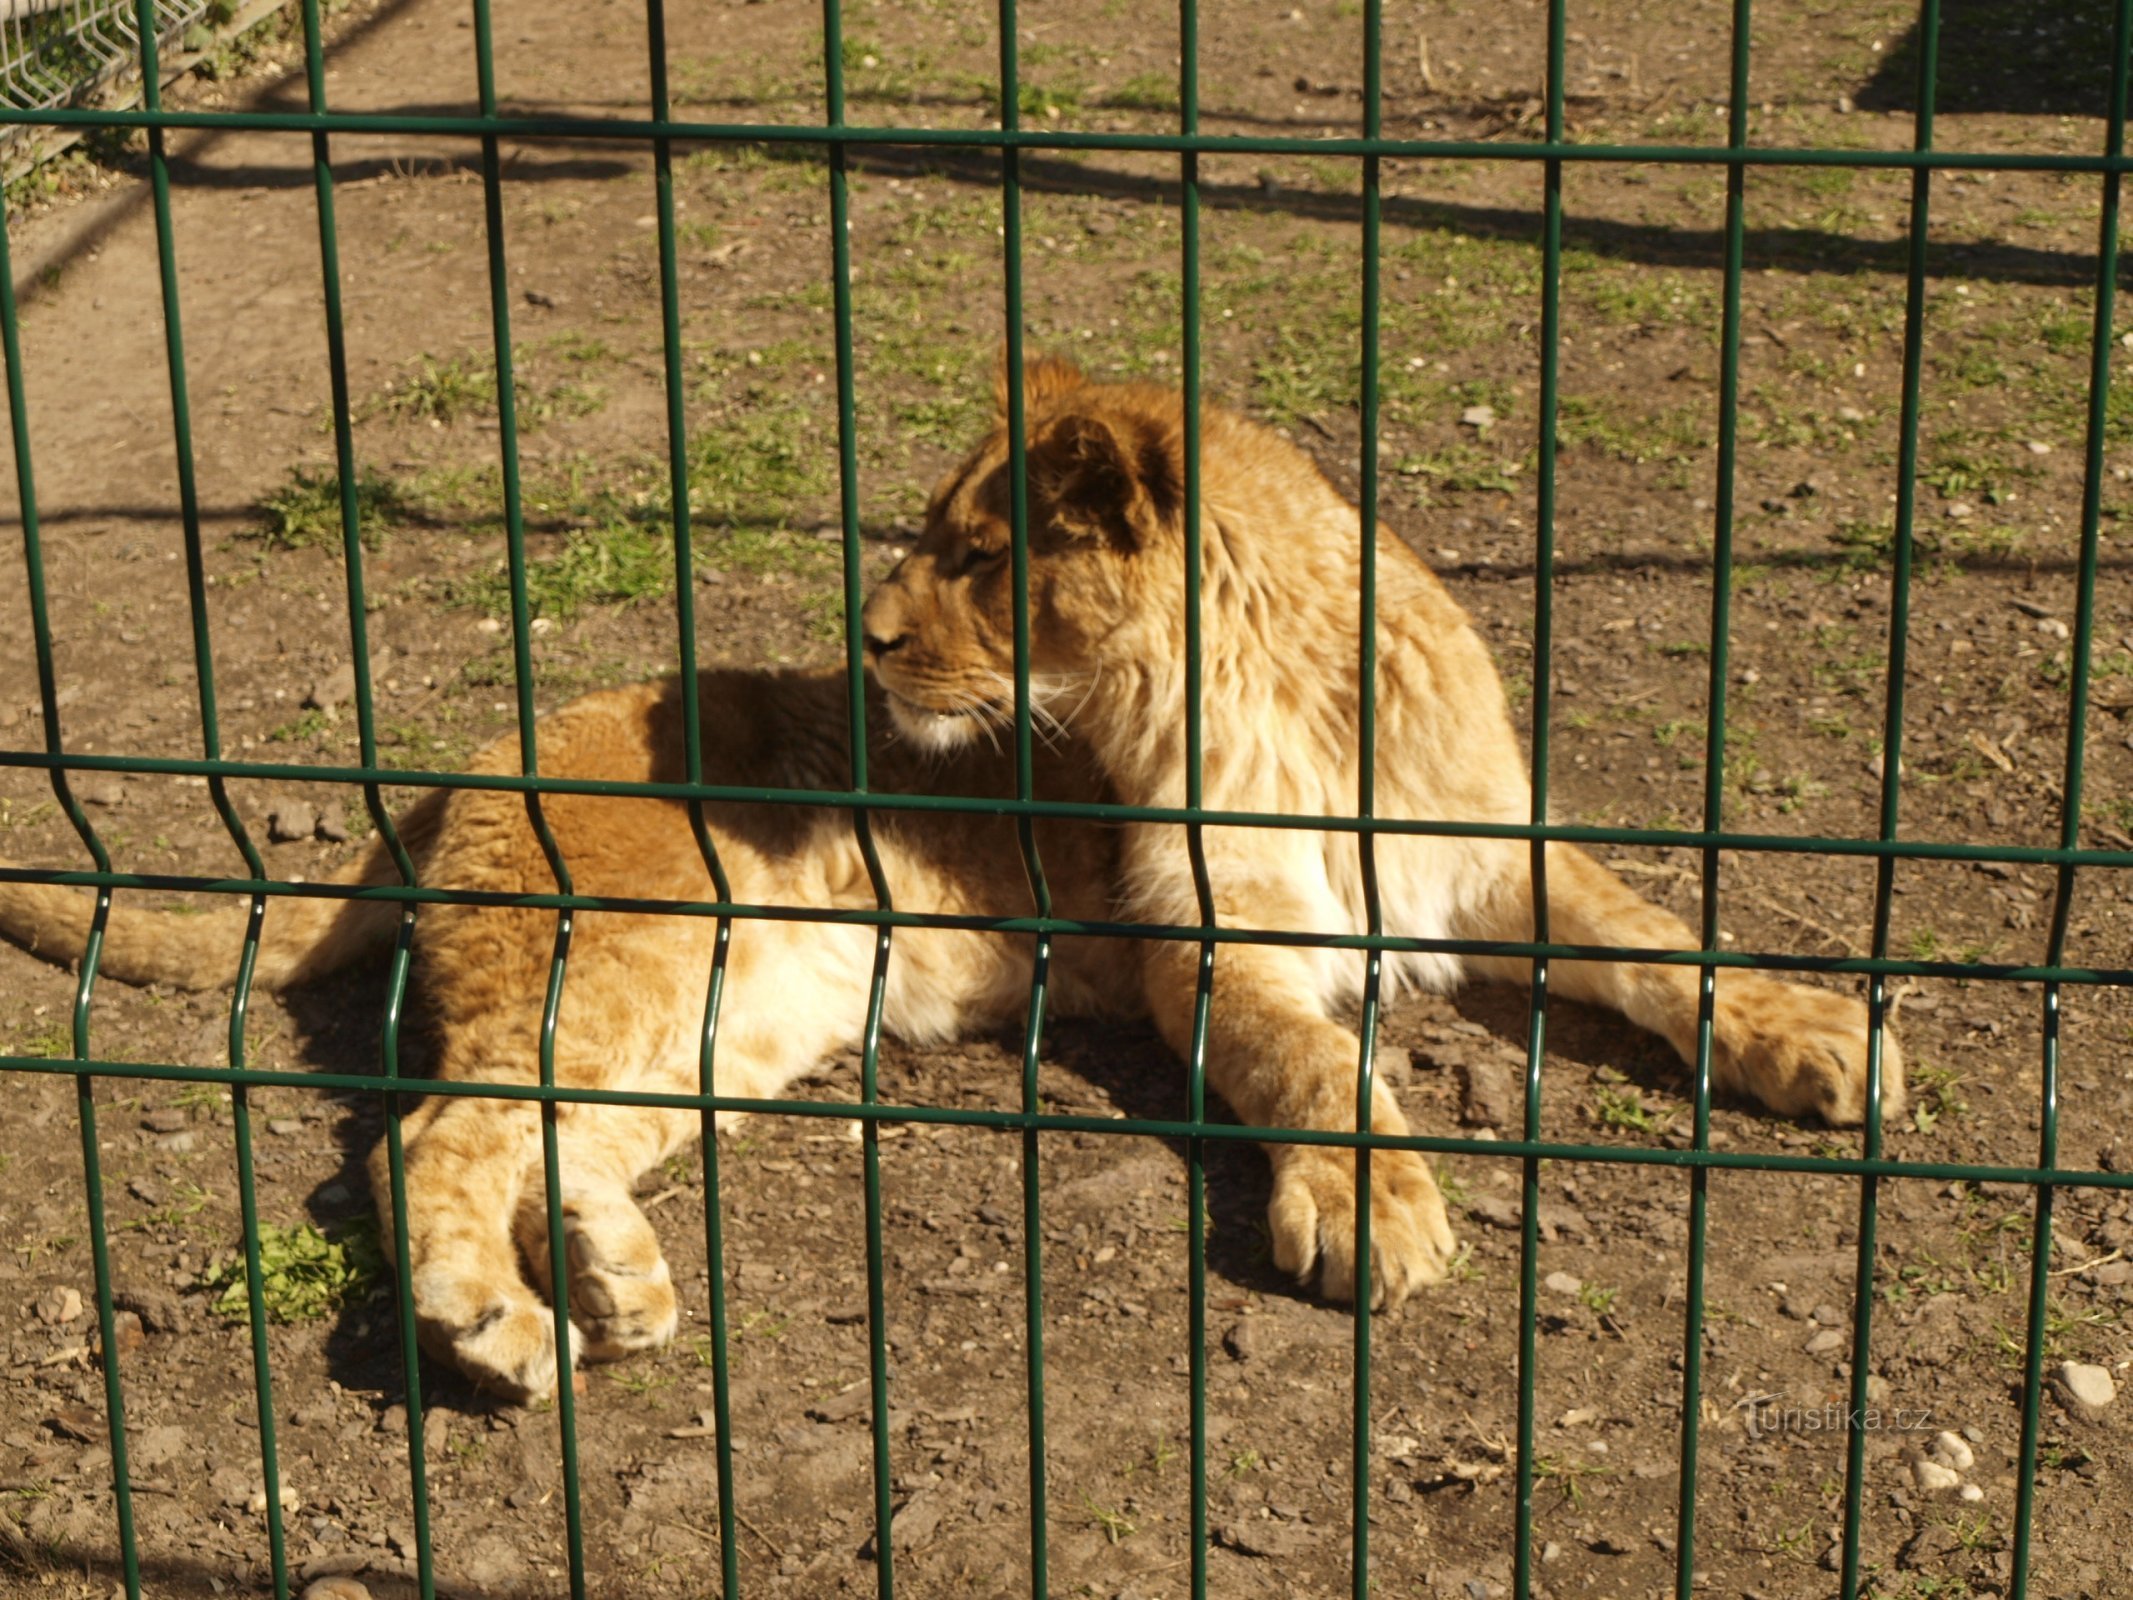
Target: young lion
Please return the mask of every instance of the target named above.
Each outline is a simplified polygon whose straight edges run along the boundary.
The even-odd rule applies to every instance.
[[[1070,364],[1042,360],[1026,376],[1032,694],[1066,735],[1039,754],[1039,795],[1179,807],[1185,801],[1182,404],[1170,390],[1091,384]],[[1356,802],[1359,517],[1297,449],[1241,416],[1209,409],[1203,421],[1204,800],[1217,809],[1340,816]],[[922,539],[865,606],[875,786],[969,796],[1011,793],[1011,771],[987,738],[1012,703],[1008,442],[1003,421],[933,495]],[[435,1097],[407,1118],[410,1267],[424,1341],[480,1382],[521,1397],[548,1393],[558,1378],[550,1314],[519,1268],[545,1286],[548,1250],[536,1111],[527,1104]],[[1499,682],[1469,620],[1403,543],[1380,528],[1376,809],[1379,816],[1519,822],[1529,787]],[[1361,957],[1317,948],[1226,944],[1219,948],[1206,1061],[1210,1085],[1256,1126],[1354,1127],[1359,1039],[1335,1017],[1360,991]],[[713,927],[705,919],[593,912],[578,918],[555,1047],[560,1083],[692,1091]],[[574,1354],[603,1360],[671,1338],[678,1307],[655,1234],[630,1195],[636,1177],[691,1136],[695,1115],[568,1104],[558,1109]],[[873,940],[866,927],[748,920],[736,923],[716,1063],[721,1092],[767,1098],[859,1037]],[[554,917],[537,909],[435,907],[418,916],[416,954],[445,1077],[525,1081],[533,1074]],[[1727,971],[1716,988],[1714,1080],[1784,1113],[1853,1123],[1865,1112],[1867,1017],[1857,999]],[[699,678],[708,782],[837,789],[846,781],[844,687],[833,675],[708,672]],[[1218,921],[1230,926],[1353,934],[1366,921],[1358,846],[1352,832],[1208,828],[1204,843]],[[1435,939],[1522,941],[1533,932],[1528,846],[1514,842],[1384,836],[1375,848],[1386,931]],[[874,898],[849,818],[832,809],[709,806],[710,827],[738,900],[814,908],[870,906]],[[1182,828],[1040,825],[1036,841],[1061,915],[1191,924],[1200,917]],[[894,935],[884,1023],[920,1043],[1017,1018],[1031,973],[1027,939],[908,928]],[[545,814],[583,893],[702,901],[712,890],[682,805],[553,795]],[[877,810],[873,831],[899,909],[985,916],[1025,914],[1029,895],[1011,826]],[[461,791],[424,800],[401,825],[427,884],[508,893],[549,890],[553,882],[517,795]],[[585,697],[540,723],[541,770],[552,775],[679,779],[680,695],[671,681]],[[1355,1297],[1353,1155],[1324,1147],[1275,1145],[1270,1223],[1276,1264],[1338,1300]],[[1062,940],[1052,990],[1060,1011],[1142,1007],[1181,1053],[1191,1037],[1198,949],[1190,943]],[[1387,1305],[1443,1275],[1454,1241],[1425,1161],[1383,1151],[1372,1161],[1372,1298]],[[1548,846],[1549,932],[1559,941],[1614,947],[1689,948],[1689,931],[1573,846]],[[205,987],[225,980],[242,923],[235,908],[213,919],[115,910],[102,969],[126,980]],[[258,982],[296,984],[391,939],[391,906],[291,899],[269,910]],[[1614,1008],[1694,1056],[1698,978],[1691,967],[1561,961],[1557,992]],[[0,932],[60,960],[79,956],[88,910],[78,891],[0,884]],[[1388,957],[1387,987],[1447,988],[1467,973],[1524,981],[1526,961],[1437,955]],[[391,862],[375,843],[340,881],[391,882]],[[1892,1037],[1884,1046],[1884,1107],[1901,1106],[1902,1060]],[[1372,1126],[1404,1133],[1398,1104],[1380,1087]],[[475,767],[507,771],[516,751],[499,743]]]

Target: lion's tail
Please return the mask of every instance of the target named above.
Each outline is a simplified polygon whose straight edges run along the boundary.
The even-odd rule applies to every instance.
[[[105,930],[97,971],[132,985],[164,984],[191,991],[221,987],[234,981],[249,908],[240,898],[217,896],[224,904],[203,913],[138,908],[115,896]],[[320,977],[391,943],[400,912],[394,903],[278,896],[267,903],[254,979],[256,985],[270,990],[289,987]],[[92,925],[94,890],[28,882],[0,882],[0,936],[55,964],[73,965],[81,961]],[[374,837],[359,856],[323,880],[329,883],[366,886],[398,882],[399,873],[383,841]],[[447,793],[438,790],[415,805],[396,823],[401,839],[419,860],[437,828]],[[0,868],[18,865],[0,858]]]

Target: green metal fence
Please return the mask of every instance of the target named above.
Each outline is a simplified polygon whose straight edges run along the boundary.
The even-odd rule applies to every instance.
[[[161,106],[154,0],[137,0],[144,107],[0,111],[0,125],[146,129],[199,693],[202,754],[194,760],[88,755],[66,749],[47,606],[19,325],[6,237],[0,234],[0,303],[24,554],[43,715],[43,750],[0,751],[0,764],[45,772],[93,865],[4,876],[98,890],[74,1004],[69,1061],[0,1056],[0,1069],[75,1078],[109,1422],[118,1545],[129,1595],[141,1593],[97,1131],[96,1079],[162,1079],[228,1087],[233,1113],[272,1581],[288,1588],[247,1094],[260,1085],[377,1094],[385,1108],[419,1585],[435,1593],[406,1245],[399,1036],[414,923],[425,903],[498,903],[419,882],[382,799],[382,785],[521,792],[554,876],[554,892],[510,899],[557,913],[536,1083],[422,1082],[419,1092],[536,1101],[541,1104],[558,1346],[568,1346],[555,1108],[565,1102],[696,1108],[704,1133],[723,1593],[740,1594],[715,1109],[859,1120],[863,1132],[877,1584],[894,1593],[880,1130],[890,1120],[1019,1132],[1023,1156],[1031,1593],[1048,1594],[1040,1151],[1046,1133],[1148,1134],[1183,1140],[1189,1163],[1191,1593],[1208,1592],[1207,1288],[1203,1157],[1211,1140],[1326,1144],[1356,1148],[1365,1202],[1356,1221],[1367,1304],[1370,1164],[1376,1148],[1459,1154],[1520,1165],[1520,1231],[1515,1593],[1533,1593],[1539,1175],[1543,1160],[1629,1163],[1679,1170],[1690,1195],[1675,1589],[1688,1600],[1697,1547],[1707,1188],[1713,1170],[1767,1170],[1858,1180],[1851,1407],[1866,1410],[1878,1192],[1886,1178],[1963,1179],[2033,1186],[2012,1595],[2029,1593],[2053,1200],[2064,1187],[2133,1189],[2133,1176],[2058,1165],[2059,997],[2063,986],[2133,984],[2133,970],[2063,964],[2078,871],[2133,868],[2133,853],[2079,847],[2133,0],[2116,7],[2105,148],[2093,155],[1961,152],[1936,147],[1933,114],[1941,0],[1922,0],[1911,149],[1776,148],[1749,144],[1750,0],[1734,0],[1727,138],[1721,146],[1604,145],[1570,142],[1565,125],[1565,0],[1549,0],[1545,136],[1528,144],[1387,138],[1381,132],[1381,0],[1362,19],[1364,129],[1361,138],[1210,137],[1199,133],[1195,0],[1183,0],[1176,134],[1070,133],[1019,122],[1015,0],[999,0],[1000,125],[995,131],[847,126],[839,0],[823,0],[827,120],[820,127],[677,121],[667,95],[664,0],[648,0],[652,114],[644,118],[503,115],[498,111],[489,0],[475,0],[476,115],[349,114],[328,107],[318,0],[303,0],[307,110],[170,112]],[[1547,818],[1564,167],[1577,161],[1721,165],[1728,174],[1707,751],[1724,749],[1738,422],[1746,173],[1751,166],[1865,167],[1912,175],[1895,537],[1879,825],[1872,837],[1813,838],[1728,832],[1722,776],[1709,760],[1702,828],[1551,826]],[[1199,755],[1199,159],[1208,153],[1335,156],[1360,164],[1362,179],[1362,499],[1377,498],[1380,162],[1392,156],[1522,161],[1539,169],[1544,195],[1531,824],[1481,826],[1373,816],[1375,541],[1364,538],[1359,595],[1361,785],[1349,819],[1214,812],[1204,808]],[[1067,805],[1034,794],[1028,677],[1027,500],[1019,381],[1011,384],[1016,793],[1012,800],[872,793],[868,784],[858,609],[861,598],[846,155],[854,145],[958,146],[999,152],[1008,365],[1023,366],[1019,161],[1026,150],[1141,151],[1176,155],[1182,184],[1188,642],[1187,804],[1182,808]],[[557,781],[539,773],[499,142],[599,136],[651,145],[656,176],[680,660],[696,659],[672,156],[676,143],[749,141],[827,149],[841,469],[846,667],[852,684],[849,788],[835,793],[704,785],[693,676],[681,678],[686,782]],[[2093,174],[2102,189],[2063,808],[2056,847],[1903,840],[1898,827],[1928,225],[1934,174],[1957,168]],[[343,132],[479,138],[482,151],[521,772],[480,778],[381,767],[366,644],[366,603],[335,224],[332,137]],[[300,131],[311,136],[360,754],[355,766],[291,766],[224,759],[216,711],[165,138],[175,128]],[[1387,934],[1377,901],[1373,842],[1382,834],[1435,834],[1530,840],[1533,874],[1544,875],[1546,841],[1693,847],[1703,862],[1701,948],[1642,952],[1533,941],[1488,946],[1534,963],[1522,1138],[1472,1139],[1240,1127],[1205,1120],[1204,1049],[1217,953],[1224,943],[1286,943],[1359,951],[1367,967],[1358,1080],[1358,1126],[1368,1127],[1382,962],[1388,950],[1480,953],[1484,946]],[[1890,978],[1963,976],[2042,984],[2041,1138],[2027,1167],[1896,1160],[1885,1157],[1877,1103]],[[1709,1125],[1714,974],[1723,965],[1866,974],[1874,1025],[1862,1153],[1850,1157],[1714,1149]],[[1605,955],[1695,965],[1702,973],[1692,1140],[1686,1149],[1585,1146],[1540,1137],[1549,962]],[[1051,941],[1094,934],[1194,942],[1201,952],[1186,1120],[1046,1113],[1036,1093]],[[877,927],[857,1103],[751,1101],[716,1092],[720,998],[733,919],[810,917]],[[696,1095],[588,1091],[559,1087],[553,1074],[556,1019],[580,910],[649,910],[716,920]],[[876,1083],[884,978],[899,927],[974,927],[1032,937],[1036,955],[1016,1112],[886,1104]],[[113,889],[183,889],[246,897],[252,909],[230,1016],[226,1069],[99,1058],[89,1028],[102,937]],[[292,1073],[247,1065],[244,1018],[266,900],[289,894],[380,899],[402,908],[377,1073]],[[1367,932],[1347,938],[1215,925],[1199,830],[1208,825],[1347,830],[1357,834],[1369,910]],[[2058,891],[2042,964],[2017,966],[1895,959],[1888,950],[1895,867],[1902,861],[2031,863],[2055,868]],[[1729,851],[1820,853],[1873,860],[1877,887],[1870,954],[1862,957],[1748,956],[1719,949],[1721,855]],[[1046,816],[1175,823],[1187,830],[1202,907],[1191,927],[1069,921],[1053,914],[1033,825]],[[848,811],[870,869],[878,908],[832,914],[734,903],[701,807],[709,800],[816,806]],[[869,837],[869,813],[910,808],[1013,817],[1036,898],[1035,915],[997,919],[917,915],[892,907]],[[546,794],[640,795],[688,802],[718,899],[703,903],[597,899],[574,891],[541,812]],[[358,786],[403,882],[365,890],[272,881],[225,786],[241,778],[316,779]],[[113,872],[70,774],[117,771],[198,776],[250,874],[240,879]],[[1352,1592],[1370,1590],[1370,1318],[1354,1318]],[[1865,1434],[1848,1432],[1840,1592],[1849,1600],[1867,1581],[1861,1565]],[[572,1395],[558,1392],[570,1580],[587,1594]]]

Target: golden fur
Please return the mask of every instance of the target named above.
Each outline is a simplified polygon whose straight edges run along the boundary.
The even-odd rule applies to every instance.
[[[1182,413],[1173,391],[1091,384],[1066,363],[1035,363],[1026,382],[1033,695],[1049,731],[1036,771],[1042,796],[1180,807],[1185,802]],[[1204,802],[1217,810],[1352,815],[1356,799],[1359,517],[1298,450],[1241,416],[1209,409],[1203,429]],[[993,745],[1012,698],[1006,429],[999,425],[934,495],[921,541],[867,602],[872,781],[882,789],[1005,796],[1013,769]],[[555,1385],[538,1112],[526,1103],[430,1098],[406,1119],[411,1275],[424,1342],[482,1383],[524,1397]],[[1404,543],[1380,528],[1376,809],[1381,816],[1523,822],[1529,783],[1495,670],[1466,616]],[[1230,944],[1218,947],[1207,1081],[1248,1124],[1352,1129],[1360,1041],[1342,1021],[1364,973],[1357,952]],[[561,1084],[693,1091],[714,924],[704,919],[592,912],[577,919],[556,1040]],[[655,1234],[630,1195],[636,1178],[694,1134],[696,1115],[568,1104],[558,1111],[574,1354],[603,1360],[671,1338],[678,1305]],[[769,1098],[859,1038],[874,941],[864,926],[737,921],[716,1056],[720,1092]],[[433,906],[417,916],[416,959],[445,1077],[503,1081],[532,1078],[555,919],[545,910]],[[1856,999],[1729,970],[1718,975],[1714,1081],[1787,1114],[1857,1122],[1866,1092],[1866,1011]],[[845,689],[833,674],[712,672],[699,676],[709,782],[840,789],[847,780]],[[1204,836],[1217,916],[1227,926],[1353,934],[1366,922],[1358,849],[1352,833],[1210,827]],[[1376,846],[1385,927],[1395,934],[1482,941],[1530,938],[1529,847],[1517,842],[1385,837]],[[1026,1000],[1032,952],[1023,938],[909,928],[894,935],[885,1026],[922,1043],[1017,1019]],[[710,806],[709,824],[739,901],[826,908],[874,903],[849,818],[831,809]],[[1199,915],[1182,828],[1046,825],[1036,836],[1060,914],[1193,924]],[[702,901],[712,890],[682,805],[555,795],[545,812],[581,892]],[[874,835],[899,909],[994,916],[1031,909],[1013,827],[969,818],[875,812]],[[426,798],[401,825],[428,885],[506,893],[549,890],[553,880],[516,795],[466,791]],[[540,723],[541,770],[563,776],[679,780],[680,696],[672,681],[586,696]],[[1270,1222],[1276,1264],[1335,1298],[1354,1297],[1354,1159],[1335,1149],[1276,1144]],[[1192,943],[1064,940],[1051,991],[1060,1011],[1144,1010],[1180,1052],[1191,1037],[1198,951]],[[1455,1242],[1423,1159],[1382,1151],[1372,1163],[1373,1288],[1383,1304],[1443,1275]],[[1690,931],[1575,847],[1548,847],[1550,936],[1603,947],[1690,948]],[[187,918],[121,908],[113,913],[102,970],[123,980],[213,987],[231,973],[242,911]],[[398,912],[387,905],[277,899],[268,911],[258,981],[297,983],[390,941]],[[1559,961],[1555,992],[1616,1009],[1694,1057],[1698,979],[1693,967]],[[88,913],[80,891],[0,884],[0,932],[58,961],[78,958]],[[1448,987],[1468,974],[1525,981],[1524,960],[1403,954],[1386,960],[1387,989]],[[393,882],[391,861],[375,841],[338,881]],[[1892,1037],[1884,1052],[1884,1106],[1902,1104],[1902,1060]],[[1372,1125],[1404,1133],[1401,1110],[1381,1086]],[[516,741],[484,751],[475,770],[510,770]],[[381,1157],[372,1166],[381,1212],[389,1205]]]

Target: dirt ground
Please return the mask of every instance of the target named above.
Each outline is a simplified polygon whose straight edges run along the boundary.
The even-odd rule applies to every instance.
[[[1953,172],[1932,183],[1922,429],[1900,824],[1906,837],[2055,843],[2063,797],[2099,183],[2091,177]],[[1877,825],[1892,581],[1908,176],[1792,169],[1749,175],[1725,824],[1755,832],[1870,835]],[[1552,737],[1557,814],[1623,825],[1701,823],[1725,179],[1722,169],[1572,163],[1567,175]],[[351,136],[332,141],[375,673],[387,761],[446,768],[510,725],[501,492],[479,150],[463,141]],[[179,137],[174,234],[225,751],[252,760],[354,760],[319,255],[308,138]],[[30,429],[69,750],[191,757],[200,751],[154,236],[139,148],[67,165],[11,221]],[[537,625],[538,700],[675,667],[654,194],[649,153],[618,142],[506,142],[500,155]],[[840,650],[827,169],[816,152],[717,144],[676,149],[692,496],[705,662],[828,661]],[[1541,171],[1475,160],[1385,163],[1384,512],[1474,611],[1523,706],[1531,699]],[[240,1228],[229,1108],[212,1090],[96,1085],[139,1538],[149,1593],[249,1595],[269,1588],[249,1335],[215,1309]],[[1105,1599],[1186,1592],[1185,1165],[1178,1147],[1091,1134],[1042,1141],[1051,1586]],[[839,1123],[758,1120],[723,1155],[735,1458],[748,1592],[866,1593],[875,1582],[859,1151]],[[885,1143],[896,1576],[905,1594],[1007,1594],[1026,1588],[1028,1408],[1017,1143],[1004,1135],[909,1126]],[[1941,1598],[2006,1592],[2034,1195],[2016,1187],[1915,1181],[1881,1187],[1872,1369],[1891,1417],[1867,1439],[1866,1552],[1873,1594]],[[1537,1534],[1541,1585],[1558,1596],[1672,1592],[1689,1183],[1649,1167],[1549,1164],[1542,1175]],[[1848,1394],[1856,1184],[1758,1173],[1711,1178],[1698,1592],[1775,1600],[1831,1593],[1844,1445],[1814,1420]],[[71,1082],[0,1075],[0,1593],[106,1597],[118,1580],[87,1218]],[[1516,1432],[1517,1166],[1480,1151],[1444,1163],[1470,1246],[1457,1280],[1380,1320],[1375,1337],[1372,1550],[1378,1592],[1482,1598],[1507,1592]],[[1295,1292],[1268,1264],[1263,1160],[1247,1147],[1210,1158],[1213,1593],[1347,1593],[1351,1320]],[[908,147],[852,156],[860,504],[871,576],[978,423],[1004,314],[997,165]],[[1209,157],[1201,164],[1208,393],[1292,432],[1351,491],[1355,485],[1359,180],[1353,161]],[[687,1309],[670,1349],[592,1373],[578,1406],[590,1593],[698,1594],[716,1585],[703,1176],[698,1156],[653,1177],[658,1218]],[[269,1337],[293,1564],[412,1594],[413,1533],[398,1339],[356,1245],[340,1301]],[[1104,374],[1174,373],[1180,292],[1176,161],[1034,153],[1023,163],[1030,332]],[[427,1368],[429,1483],[440,1589],[501,1599],[565,1590],[560,1444],[553,1410],[501,1407]],[[2044,995],[1961,975],[1906,985],[1901,1019],[1916,1108],[1888,1133],[1901,1158],[2028,1163],[2037,1159]],[[1948,0],[1938,140],[1946,148],[2101,149],[2109,8]],[[1752,125],[1758,142],[1849,149],[1912,139],[1910,11],[1786,0],[1756,9]],[[1589,0],[1572,8],[1570,122],[1608,143],[1723,138],[1729,6]],[[1544,9],[1530,0],[1387,7],[1386,130],[1507,145],[1537,136]],[[1360,121],[1360,8],[1350,0],[1202,7],[1202,126],[1214,132],[1344,133]],[[1022,107],[1033,122],[1112,129],[1174,125],[1175,16],[1117,0],[1033,0],[1022,8]],[[2133,1403],[2045,1402],[2031,1595],[2133,1595]],[[992,14],[967,0],[854,0],[845,10],[852,120],[978,127],[998,67]],[[757,123],[819,116],[819,16],[811,7],[718,1],[672,9],[669,63],[681,114]],[[1405,1005],[1386,1024],[1420,1128],[1488,1137],[1519,1126],[1523,995],[1479,989]],[[644,23],[626,0],[515,0],[497,18],[506,107],[640,115],[648,101]],[[1549,1137],[1680,1143],[1685,1076],[1659,1043],[1616,1019],[1558,1005],[1549,1024],[1541,1122]],[[2133,579],[2122,516],[2133,415],[2113,391],[2080,839],[2133,850]],[[255,1095],[260,1215],[361,1243],[377,1104],[315,1091]],[[1897,874],[1891,951],[1985,967],[2043,956],[2058,885],[2032,867],[1905,865]],[[329,93],[337,108],[472,109],[473,38],[462,7],[400,0],[336,16]],[[1733,947],[1811,955],[1863,953],[1871,940],[1870,866],[1798,855],[1729,856],[1720,909]],[[2046,1360],[2133,1361],[2133,1204],[2122,1189],[2058,1195]],[[2122,988],[2063,991],[2060,1160],[2122,1172],[2133,1161],[2133,1000]],[[1048,1107],[1104,1115],[1182,1110],[1181,1075],[1152,1034],[1057,1023],[1039,1088]],[[197,780],[85,781],[91,815],[123,870],[235,870]],[[247,1019],[253,1063],[366,1071],[376,1058],[382,973],[259,1003]],[[100,986],[96,1053],[221,1064],[227,1000]],[[368,828],[349,796],[300,783],[233,785],[273,870],[314,877]],[[1019,1093],[1018,1040],[884,1052],[882,1094],[899,1102],[1007,1106]],[[73,979],[0,948],[0,1050],[65,1054]],[[2074,890],[2067,959],[2122,970],[2133,952],[2133,870],[2094,868]],[[74,866],[84,859],[40,777],[0,767],[0,855]],[[0,578],[0,747],[41,748],[23,583]],[[1857,1138],[1721,1105],[1713,1141],[1727,1148],[1855,1152]],[[176,101],[301,105],[287,43],[247,74],[172,91]],[[1602,852],[1693,920],[1699,863],[1683,852]],[[1920,1454],[1945,1429],[1965,1487],[1923,1488]]]

